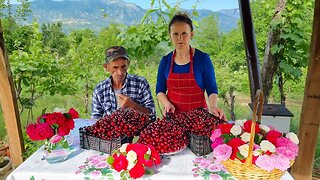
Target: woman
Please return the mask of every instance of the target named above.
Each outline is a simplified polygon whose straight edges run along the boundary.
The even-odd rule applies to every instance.
[[[185,14],[177,14],[170,20],[169,27],[170,39],[175,47],[174,51],[163,57],[160,63],[158,71],[156,91],[157,97],[162,105],[164,106],[164,113],[169,112],[183,112],[195,109],[201,107],[207,108],[206,99],[205,101],[204,91],[207,91],[209,99],[209,111],[220,118],[227,120],[222,110],[217,107],[218,93],[215,76],[214,69],[211,61],[209,55],[201,51],[190,46],[190,42],[194,34],[192,20]]]

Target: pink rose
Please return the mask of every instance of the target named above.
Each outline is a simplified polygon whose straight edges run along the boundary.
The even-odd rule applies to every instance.
[[[278,155],[272,155],[272,158],[273,156],[275,163],[276,161],[275,166],[275,168],[280,170],[282,171],[286,171],[290,166],[290,160],[286,157],[280,154]]]
[[[221,171],[220,165],[216,164],[211,164],[207,167],[209,171],[213,172],[217,172]]]
[[[52,136],[49,141],[50,143],[55,144],[61,141],[62,139],[62,137],[56,134],[57,135]]]
[[[210,180],[222,180],[222,177],[220,175],[216,174],[210,174],[209,179]]]
[[[212,163],[212,160],[205,158],[203,158],[199,164],[198,163],[199,167],[206,168]]]
[[[102,174],[100,171],[96,170],[94,172],[93,170],[90,174],[90,176],[95,176],[95,177],[103,175]]]
[[[214,156],[217,160],[216,162],[218,163],[222,161],[225,161],[229,159],[232,153],[232,147],[228,145],[224,144],[217,146],[213,151]]]
[[[221,130],[219,129],[215,129],[217,130],[214,130],[210,138],[212,142],[216,140],[217,138],[221,136]]]
[[[255,162],[256,165],[262,169],[266,170],[270,172],[275,168],[275,166],[274,159],[269,155],[261,155],[263,156],[259,156]]]
[[[211,144],[212,149],[215,149],[218,145],[223,144],[223,138],[221,137],[219,137],[215,139],[216,140],[212,142],[214,143]]]
[[[286,157],[290,160],[296,159],[294,158],[298,155],[296,154],[298,153],[294,152],[294,148],[293,150],[283,146],[281,147],[276,148],[276,153],[281,154]]]
[[[286,146],[288,145],[286,144],[288,144],[290,140],[284,137],[281,137],[277,139],[276,142],[275,146],[277,147]]]

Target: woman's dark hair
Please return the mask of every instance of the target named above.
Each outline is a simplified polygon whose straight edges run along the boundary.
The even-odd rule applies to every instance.
[[[173,24],[177,22],[182,22],[188,24],[192,32],[193,30],[193,28],[192,21],[186,13],[185,13],[179,12],[181,13],[178,13],[175,15],[174,16],[171,20],[169,24],[169,31],[170,33],[170,29]]]

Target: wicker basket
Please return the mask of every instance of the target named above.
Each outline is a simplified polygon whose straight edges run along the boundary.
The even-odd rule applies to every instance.
[[[134,137],[127,137],[127,136],[111,139],[113,140],[105,140],[98,137],[95,137],[90,135],[86,132],[85,127],[79,129],[80,141],[80,147],[84,149],[90,149],[102,152],[109,154],[112,154],[113,151],[121,147],[122,144],[127,143],[131,143],[133,138]]]
[[[190,143],[189,147],[190,149],[195,155],[200,156],[206,155],[212,152],[211,143],[212,143],[209,137],[204,136],[200,136],[193,133],[189,133]]]
[[[232,160],[230,159],[226,161],[221,162],[229,172],[235,177],[240,180],[249,180],[247,179],[254,180],[258,179],[261,180],[280,179],[280,177],[286,172],[275,169],[273,171],[269,172],[260,168],[252,163],[252,157],[255,132],[255,126],[257,117],[256,115],[258,111],[258,121],[261,121],[261,117],[263,108],[263,94],[261,90],[258,90],[256,94],[255,99],[253,111],[253,115],[251,129],[249,148],[248,157],[245,163],[243,163],[238,160]],[[292,160],[291,164],[292,166],[293,162]]]

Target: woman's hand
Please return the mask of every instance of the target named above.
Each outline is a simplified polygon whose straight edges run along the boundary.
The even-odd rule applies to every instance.
[[[227,119],[222,109],[217,108],[219,107],[214,107],[211,109],[211,113],[220,118],[220,119],[224,119],[222,120],[227,121]]]
[[[165,117],[166,115],[166,113],[170,112],[174,113],[175,111],[175,107],[171,104],[172,103],[168,101],[164,106],[163,116]]]

